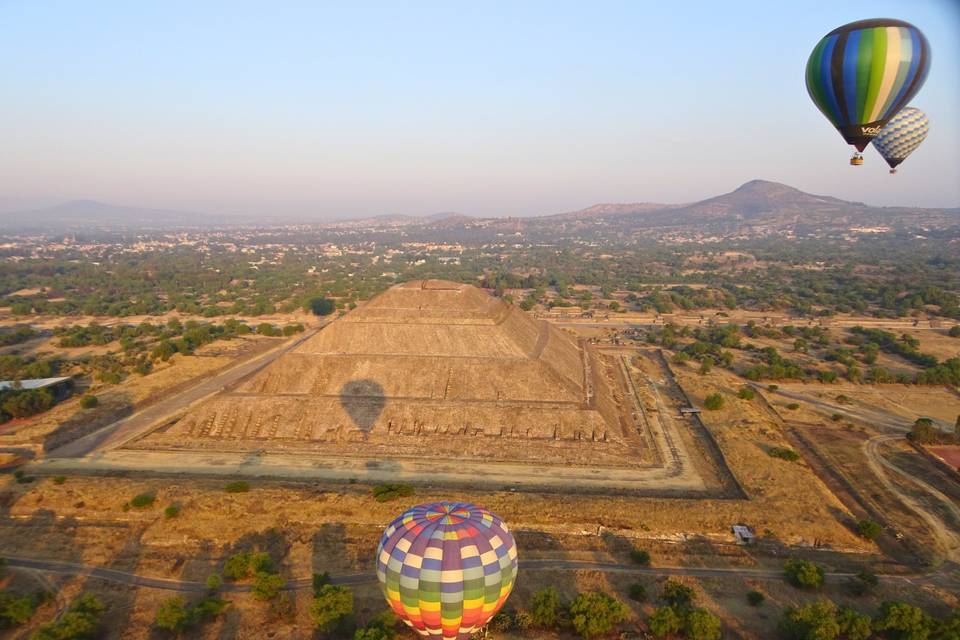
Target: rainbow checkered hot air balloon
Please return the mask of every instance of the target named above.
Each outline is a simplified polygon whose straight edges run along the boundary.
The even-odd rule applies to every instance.
[[[832,31],[820,40],[809,57],[806,69],[806,87],[813,102],[838,130],[847,142],[861,152],[891,118],[903,108],[923,85],[930,66],[930,46],[921,31],[909,23],[890,19],[871,19],[847,24]]]
[[[871,142],[890,167],[890,173],[896,173],[896,167],[906,159],[927,137],[929,130],[929,119],[923,111],[913,107],[906,107],[893,117]]]
[[[486,624],[501,608],[513,588],[518,565],[516,544],[506,525],[496,516],[486,510],[471,504],[458,502],[436,502],[413,507],[396,518],[384,531],[377,550],[377,575],[386,600],[394,612],[420,635],[449,640],[467,640],[474,630]]]

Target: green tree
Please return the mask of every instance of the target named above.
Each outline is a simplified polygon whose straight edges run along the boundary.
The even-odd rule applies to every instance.
[[[571,604],[569,610],[573,627],[583,638],[592,638],[609,632],[614,626],[627,618],[629,610],[620,602],[604,592],[589,592],[578,595]]]
[[[633,562],[641,566],[649,566],[651,561],[650,553],[644,549],[632,549],[630,552],[630,557]]]
[[[668,580],[664,583],[660,599],[676,609],[680,610],[690,606],[693,602],[694,598],[694,590],[690,587],[684,584],[674,580]]]
[[[154,625],[161,629],[174,632],[179,632],[186,628],[189,624],[189,618],[186,603],[182,596],[173,596],[163,601],[159,607],[155,616]]]
[[[344,630],[353,625],[354,598],[351,590],[345,586],[325,585],[314,599],[310,607],[310,614],[315,626],[320,633],[341,635]]]
[[[695,609],[686,616],[685,625],[686,636],[691,640],[719,640],[721,637],[721,622],[719,618],[705,609]]]
[[[748,602],[751,606],[758,607],[764,602],[765,598],[764,594],[761,592],[756,590],[752,590],[746,593],[746,597]]]
[[[254,597],[261,600],[271,600],[276,597],[285,584],[285,582],[281,576],[277,574],[264,571],[256,571],[254,575],[251,590]]]
[[[743,386],[738,392],[738,398],[746,400],[753,400],[755,396],[755,392],[753,388],[749,386]]]
[[[316,297],[309,300],[304,307],[304,310],[318,316],[325,316],[334,312],[335,308],[334,302],[328,299],[321,297]]]
[[[809,561],[798,559],[790,559],[785,563],[784,568],[785,574],[788,582],[794,586],[801,588],[808,588],[817,589],[822,586],[824,579],[824,569],[821,567]]]
[[[886,601],[882,604],[880,611],[873,623],[873,629],[889,640],[927,640],[930,636],[934,626],[933,621],[924,611],[915,606],[906,603]]]
[[[682,616],[672,607],[668,606],[663,606],[654,610],[653,614],[649,618],[648,625],[651,632],[656,637],[663,637],[677,633],[683,628],[684,621]]]
[[[837,614],[837,620],[840,629],[840,633],[845,640],[866,640],[871,637],[872,632],[871,621],[870,617],[846,606],[841,606]]]
[[[530,610],[530,614],[534,624],[538,627],[545,629],[554,628],[559,623],[562,613],[562,607],[559,594],[553,586],[541,589],[534,594],[531,600]]]
[[[840,635],[840,626],[837,620],[837,610],[836,605],[828,600],[821,600],[796,608],[789,607],[785,609],[779,628],[782,634],[791,640],[834,640]]]

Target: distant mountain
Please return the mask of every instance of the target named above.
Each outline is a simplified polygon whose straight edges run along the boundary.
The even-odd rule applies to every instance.
[[[626,216],[648,212],[669,209],[680,205],[672,205],[657,203],[642,202],[621,204],[607,203],[597,204],[581,210],[564,213],[548,215],[542,217],[556,220],[580,220],[588,218]]]
[[[48,207],[29,210],[0,213],[0,228],[6,229],[51,231],[52,230],[84,230],[107,229],[113,230],[132,229],[156,229],[178,227],[193,227],[208,226],[225,220],[216,217],[190,212],[144,208],[115,205],[89,200],[75,200]]]
[[[894,227],[929,225],[939,227],[960,225],[960,208],[940,209],[913,207],[873,207],[860,202],[851,202],[828,196],[810,194],[780,183],[753,179],[728,193],[685,205],[655,205],[646,203],[618,205],[602,204],[575,212],[542,217],[543,220],[612,222],[626,230],[632,227],[689,227],[707,230],[726,229],[733,227],[762,227],[769,231],[801,228],[848,228],[858,226],[888,225]]]

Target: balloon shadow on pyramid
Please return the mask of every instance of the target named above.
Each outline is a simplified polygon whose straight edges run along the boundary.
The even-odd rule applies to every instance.
[[[359,430],[366,434],[370,432],[382,412],[386,402],[383,388],[378,382],[368,379],[348,381],[340,390],[339,396],[341,405]]]

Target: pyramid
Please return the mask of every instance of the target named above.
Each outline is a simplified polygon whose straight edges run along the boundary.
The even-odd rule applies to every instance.
[[[232,389],[220,393],[177,420],[147,435],[138,446],[167,448],[249,450],[291,450],[335,456],[479,458],[566,463],[624,462],[637,459],[629,417],[621,408],[623,389],[618,383],[615,362],[547,322],[536,320],[516,307],[474,286],[426,279],[397,285],[337,320]]]

